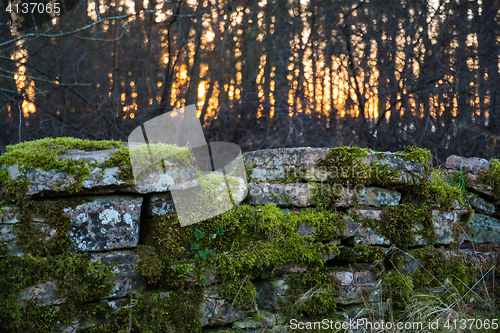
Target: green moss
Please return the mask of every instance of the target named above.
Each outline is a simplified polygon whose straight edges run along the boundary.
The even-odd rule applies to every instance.
[[[280,314],[288,321],[291,319],[306,318],[311,321],[320,320],[324,318],[335,319],[336,308],[337,304],[334,298],[340,295],[340,292],[334,276],[330,274],[330,269],[323,267],[315,267],[303,273],[292,274],[287,277],[286,282],[288,287],[285,293],[287,299],[279,299],[279,306]]]
[[[491,166],[489,170],[481,177],[483,182],[487,185],[491,186],[492,189],[495,196],[498,197],[500,196],[500,161],[499,159],[491,158],[490,161]]]
[[[429,173],[432,167],[431,161],[432,159],[432,155],[428,149],[418,147],[414,146],[407,146],[403,152],[394,154],[395,157],[399,157],[406,161],[410,162],[414,161],[418,162],[419,166],[424,169],[424,172]]]
[[[137,295],[133,295],[134,304],[131,314],[129,308],[124,308],[116,312],[111,319],[111,325],[102,329],[92,329],[80,332],[127,332],[130,318],[132,332],[148,333],[151,332],[181,332],[192,333],[201,332],[201,321],[199,315],[201,304],[203,300],[203,290],[199,288],[194,288],[190,289],[170,291],[166,292],[156,291],[150,291]]]
[[[110,168],[115,167],[119,168],[118,178],[128,184],[132,183],[134,176],[131,161],[134,163],[134,169],[136,169],[138,180],[152,173],[162,173],[169,170],[172,165],[176,166],[190,166],[194,160],[191,152],[188,148],[160,143],[156,144],[127,147],[123,146],[118,150],[111,153],[111,158],[104,164]]]
[[[385,208],[379,220],[372,220],[364,221],[369,226],[389,240],[394,244],[401,248],[405,248],[414,244],[416,238],[431,242],[436,238],[434,231],[431,212],[431,208],[425,206],[421,207],[408,204],[402,204],[398,206],[393,206]]]
[[[485,278],[481,275],[490,269],[487,264],[476,261],[472,261],[467,256],[458,254],[453,255],[447,254],[442,250],[430,246],[423,248],[410,250],[406,253],[390,259],[395,268],[383,277],[383,281],[385,297],[391,298],[396,309],[405,309],[417,296],[420,302],[425,300],[423,296],[428,295],[442,304],[447,304],[452,299],[459,300],[471,290],[480,278]],[[415,266],[414,260],[418,262]],[[415,267],[409,269],[404,267]]]
[[[82,188],[82,182],[90,173],[88,166],[83,160],[59,159],[58,156],[67,153],[69,149],[96,150],[119,148],[124,146],[123,142],[115,141],[96,141],[71,138],[46,138],[43,139],[19,143],[12,146],[7,146],[6,151],[0,158],[0,165],[7,167],[17,164],[20,171],[24,171],[35,168],[40,168],[44,170],[49,170],[54,169],[66,172],[67,174],[75,176],[75,180],[68,188],[68,192],[76,192]],[[7,196],[24,196],[26,188],[29,183],[26,178],[16,181],[11,181],[6,170],[0,171],[0,187],[5,188]]]
[[[414,294],[414,286],[412,277],[408,274],[403,274],[395,270],[389,272],[384,276],[382,285],[384,290],[384,294],[383,299],[390,299],[393,307],[397,309],[403,309],[408,307]]]
[[[331,244],[325,244],[308,237],[301,237],[297,232],[298,226],[303,223],[316,227],[316,240],[327,240],[337,238],[344,228],[344,221],[340,214],[310,209],[305,209],[298,215],[294,213],[285,214],[277,207],[273,205],[252,206],[241,205],[214,218],[182,228],[175,214],[152,218],[145,222],[145,229],[150,231],[142,236],[146,243],[154,248],[154,255],[140,265],[142,274],[150,278],[156,288],[183,288],[188,286],[177,283],[176,286],[162,282],[177,276],[177,281],[185,280],[188,275],[199,286],[207,282],[206,271],[213,271],[221,283],[221,295],[241,309],[252,309],[255,293],[251,280],[260,277],[264,278],[272,276],[285,264],[295,263],[303,267],[323,267],[323,256],[330,254],[338,254],[337,248]],[[197,250],[191,246],[195,241],[200,249],[209,249],[213,251],[214,261],[194,259]],[[159,271],[150,265],[169,267]]]
[[[74,181],[65,189],[71,193],[78,192],[82,189],[84,180],[88,179],[90,172],[89,167],[109,168],[118,167],[118,179],[123,181],[127,184],[131,184],[134,178],[130,159],[131,153],[143,175],[156,171],[163,172],[163,167],[169,168],[168,162],[178,166],[187,166],[192,163],[193,158],[189,149],[160,143],[146,146],[134,146],[129,149],[122,141],[95,141],[70,138],[46,138],[38,140],[20,143],[13,146],[8,146],[5,153],[0,158],[0,165],[7,167],[17,164],[20,171],[38,168],[45,170],[58,170],[74,176]],[[108,149],[117,148],[111,154],[111,158],[102,164],[92,163],[87,162],[83,159],[75,160],[69,158],[61,159],[57,157],[66,153],[71,149],[78,149],[87,151]],[[24,197],[29,183],[26,177],[16,180],[11,180],[6,169],[0,168],[0,188],[4,189],[5,195],[13,198]],[[164,162],[158,163],[151,163],[151,161],[162,161],[167,160],[167,166]]]
[[[391,171],[390,167],[382,162],[384,158],[383,154],[374,152],[366,148],[352,147],[335,147],[322,159],[318,159],[315,164],[315,168],[321,169],[321,174],[324,181],[316,186],[313,199],[317,206],[322,209],[335,209],[335,203],[339,201],[342,194],[342,187],[348,184],[351,186],[358,185],[369,185],[373,184],[384,185],[390,185],[399,182],[399,173],[396,171]],[[371,154],[375,155],[368,163],[364,160]]]
[[[51,332],[57,322],[63,325],[69,325],[74,315],[81,304],[107,296],[112,289],[111,281],[113,277],[113,265],[105,264],[100,261],[90,262],[90,254],[67,253],[56,257],[34,257],[30,255],[23,257],[7,257],[0,261],[0,299],[0,321],[4,330],[11,332]],[[44,307],[36,304],[31,300],[26,301],[24,306],[18,303],[18,298],[23,289],[51,280],[57,284],[57,298],[65,298],[65,303],[57,306]]]
[[[256,163],[253,163],[245,167],[246,174],[247,180],[248,182],[252,182],[252,176],[251,178],[252,170],[257,167]]]
[[[437,203],[437,208],[450,209],[453,203],[456,202],[461,206],[464,202],[463,195],[461,188],[451,185],[451,179],[446,180],[446,175],[442,172],[436,170],[432,172],[432,181],[430,182],[428,190],[430,202]]]

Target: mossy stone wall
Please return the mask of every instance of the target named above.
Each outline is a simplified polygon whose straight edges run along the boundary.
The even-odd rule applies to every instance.
[[[493,295],[500,293],[494,275],[499,273],[498,260],[500,238],[499,161],[451,156],[443,167],[435,166],[428,150],[408,146],[402,153],[378,152],[355,147],[275,149],[246,153],[248,195],[244,203],[214,218],[185,227],[180,226],[167,185],[157,182],[160,172],[153,169],[137,183],[133,181],[129,149],[124,143],[109,141],[98,142],[58,137],[10,146],[0,158],[0,328],[8,332],[284,332],[293,328],[297,322],[310,323],[328,320],[339,322],[362,316],[372,321],[383,319],[400,320],[433,320],[455,315],[461,318],[489,318],[500,307]],[[153,150],[180,167],[173,171],[181,180],[197,170],[186,148],[162,145]],[[414,311],[418,303],[423,309],[449,305],[452,312]],[[314,332],[315,328],[304,323],[302,331]]]

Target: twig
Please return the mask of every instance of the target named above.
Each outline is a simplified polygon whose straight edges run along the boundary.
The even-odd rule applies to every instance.
[[[236,300],[239,295],[240,292],[242,288],[245,283],[247,278],[248,278],[248,274],[247,274],[244,279],[236,295],[231,304],[231,307],[233,307]]]

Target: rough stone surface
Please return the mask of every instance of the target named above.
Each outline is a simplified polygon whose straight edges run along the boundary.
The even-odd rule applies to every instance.
[[[454,210],[450,212],[436,210],[432,210],[432,214],[434,230],[436,235],[436,239],[433,244],[449,244],[453,242],[453,229],[460,221],[460,216],[468,212],[464,210]],[[361,222],[355,222],[353,219],[347,218],[345,234],[343,239],[353,237],[354,243],[359,244],[382,245],[391,245],[390,241]],[[362,209],[353,209],[349,212],[358,219],[363,220],[368,220],[372,219],[377,221],[377,223],[385,223],[382,219],[382,210]],[[413,244],[408,244],[412,246],[429,245],[429,241],[417,235]],[[424,227],[418,223],[415,227],[415,232]]]
[[[230,302],[219,296],[215,287],[208,287],[204,294],[204,301],[201,306],[201,316],[202,326],[211,325],[209,326],[224,325],[235,322],[244,318],[244,313],[232,306]]]
[[[124,251],[102,254],[93,254],[90,261],[96,261],[100,260],[105,263],[114,265],[113,270],[115,274],[112,282],[113,289],[106,298],[118,298],[125,297],[130,290],[140,288],[146,286],[146,281],[144,281],[136,271],[139,258],[140,257],[136,254]]]
[[[466,198],[477,213],[487,214],[491,215],[494,214],[496,209],[494,204],[491,203],[480,197],[473,195],[468,195]]]
[[[437,210],[432,210],[433,223],[434,227],[434,231],[437,238],[434,243],[437,244],[451,244],[453,241],[453,230],[455,226],[459,225],[460,221],[460,216],[466,213],[466,211],[455,210],[448,212]],[[426,245],[429,243],[425,240],[420,240],[414,245]]]
[[[346,223],[346,229],[344,233],[343,239],[351,239],[353,243],[358,244],[383,245],[390,245],[390,241],[361,222],[357,222],[353,219],[349,217],[345,217],[344,219]],[[350,212],[358,219],[364,220],[373,219],[378,220],[380,223],[381,221],[382,210],[377,210],[357,209]]]
[[[381,294],[381,280],[377,278],[376,273],[370,269],[366,268],[356,267],[351,270],[342,270],[331,272],[331,273],[337,280],[341,293],[340,297],[336,297],[336,302],[343,305],[354,304],[362,304],[365,302],[370,303],[378,301]]]
[[[466,240],[478,243],[489,242],[500,242],[500,220],[483,214],[475,214],[470,220],[468,224],[470,231],[466,235],[462,235],[463,240]]]
[[[366,187],[364,190],[357,194],[357,198],[356,202],[358,205],[379,206],[393,206],[398,205],[401,199],[401,194],[400,192],[387,189],[383,188],[373,187]]]
[[[139,225],[142,202],[143,198],[140,196],[120,195],[122,196],[111,195],[107,196],[92,197],[88,198],[90,201],[82,204],[73,209],[68,207],[64,209],[65,215],[69,216],[71,220],[68,234],[71,238],[73,243],[69,250],[74,251],[103,251],[124,248],[131,248],[137,246],[139,238]]]
[[[490,162],[485,159],[474,157],[469,158],[461,157],[454,155],[450,155],[446,161],[445,168],[451,170],[455,170],[469,172],[475,175],[481,174],[487,171],[490,167]]]
[[[482,175],[475,175],[471,173],[468,173],[465,178],[467,183],[468,188],[474,192],[478,193],[483,196],[487,197],[489,199],[494,199],[495,195],[493,191],[493,188],[489,185],[482,183]]]
[[[276,204],[280,206],[294,206],[303,207],[311,205],[311,202],[313,194],[313,185],[307,184],[295,183],[281,184],[261,183],[257,184],[253,183],[249,183],[248,186],[249,193],[248,197],[251,204],[258,205],[269,203]]]
[[[95,193],[96,194],[111,193],[117,190],[142,194],[147,193],[164,192],[170,189],[169,184],[177,183],[196,178],[196,170],[192,167],[180,167],[166,164],[167,169],[165,173],[151,174],[147,177],[136,182],[132,186],[125,184],[123,180],[118,179],[119,167],[107,168],[101,168],[89,165],[92,163],[102,164],[110,159],[113,152],[117,150],[117,148],[104,150],[86,151],[73,149],[62,155],[57,157],[61,159],[84,160],[91,173],[82,182],[83,188],[82,192],[89,194]],[[16,164],[7,168],[10,178],[14,180],[22,180],[25,176],[29,184],[27,190],[27,195],[62,193],[66,192],[71,184],[75,183],[75,177],[60,170],[44,170],[40,168],[31,169],[24,171],[19,169],[19,166]]]
[[[254,285],[256,289],[256,298],[259,309],[264,309],[270,311],[276,311],[278,308],[278,303],[280,299],[284,301],[286,298],[285,293],[288,288],[288,286],[284,278],[279,277],[263,280],[254,281]]]
[[[391,245],[390,241],[383,236],[378,233],[374,231],[369,227],[360,222],[355,222],[353,219],[349,218],[346,221],[346,226],[345,235],[343,239],[348,241],[348,243],[357,244],[384,245]]]
[[[317,159],[324,158],[330,150],[323,148],[278,148],[245,153],[245,163],[247,168],[251,168],[250,180],[256,182],[265,182],[269,181],[280,182],[290,179],[296,179],[299,181],[319,181],[326,180],[327,176],[327,171],[314,167]],[[404,161],[401,157],[397,157],[395,153],[387,152],[381,153],[377,155],[372,151],[368,151],[368,155],[363,158],[363,163],[369,164],[372,161],[376,162],[376,166],[388,166],[391,171],[399,171],[400,180],[394,182],[394,185],[407,183],[417,179],[422,175],[424,171],[422,166],[416,161]]]
[[[114,265],[113,270],[115,274],[110,282],[113,287],[112,291],[102,299],[113,298],[120,298],[125,297],[130,290],[147,286],[146,282],[136,273],[137,263],[139,259],[138,255],[126,251],[103,254],[95,254],[91,256],[91,263],[100,260],[105,263]],[[48,281],[25,289],[20,293],[19,302],[20,305],[25,305],[27,301],[31,299],[35,302],[46,306],[60,304],[65,302],[65,298],[59,297],[57,290],[57,281]]]
[[[150,195],[147,201],[147,214],[150,216],[159,216],[164,215],[170,213],[174,213],[176,212],[174,203],[172,197],[173,196],[169,193],[159,193]]]
[[[321,177],[314,172],[314,166],[317,159],[325,157],[329,150],[325,148],[281,148],[277,149],[272,149],[249,152],[244,154],[246,168],[252,167],[249,181],[261,182],[270,181],[283,181],[290,178],[295,178],[306,181],[321,181]]]
[[[295,206],[302,207],[314,205],[313,195],[314,191],[314,185],[299,183],[289,183],[281,184],[267,183],[263,182],[258,184],[252,183],[248,183],[249,194],[248,198],[250,203],[256,205],[267,203],[272,203],[281,206]],[[335,204],[336,207],[347,207],[355,205],[377,206],[391,206],[398,205],[401,199],[401,192],[383,188],[368,186],[370,187],[350,188],[341,186],[342,194],[340,201]],[[326,184],[319,188],[329,192],[336,191]]]

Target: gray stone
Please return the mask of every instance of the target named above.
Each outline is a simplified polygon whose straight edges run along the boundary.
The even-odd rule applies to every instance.
[[[245,163],[247,167],[251,169],[250,177],[249,181],[258,182],[266,182],[271,181],[278,182],[282,182],[288,179],[295,179],[298,181],[323,181],[327,179],[329,173],[326,169],[315,167],[316,161],[325,157],[331,150],[323,148],[281,148],[275,149],[263,150],[245,153]],[[392,185],[398,185],[410,183],[418,181],[424,173],[424,168],[416,161],[405,161],[401,158],[390,152],[377,153],[373,151],[367,151],[368,155],[363,158],[363,163],[368,164],[374,161],[373,172],[377,173],[379,168],[384,167],[388,167],[390,171],[396,171],[399,176],[400,180],[394,180]]]
[[[24,307],[30,300],[37,304],[47,306],[59,304],[64,303],[66,299],[57,296],[57,283],[52,281],[47,281],[49,282],[40,283],[34,286],[24,289],[21,293],[19,299],[19,304]]]
[[[384,245],[391,245],[390,240],[389,240],[361,222],[357,222],[349,217],[345,217],[344,219],[346,223],[346,229],[344,233],[343,239],[347,239],[350,238],[354,244]],[[382,210],[372,210],[358,209],[352,211],[353,215],[362,220],[373,219],[377,220],[381,223],[381,218]]]
[[[495,213],[495,208],[494,204],[488,202],[484,199],[480,197],[473,195],[467,195],[467,199],[471,205],[477,213],[487,214],[491,215]]]
[[[249,194],[248,198],[251,204],[258,205],[269,203],[275,204],[281,206],[294,206],[303,207],[316,204],[313,199],[314,191],[314,185],[309,184],[295,183],[277,184],[264,182],[259,184],[251,183],[248,184]],[[376,206],[391,206],[398,205],[401,199],[401,193],[397,191],[376,187],[371,187],[357,186],[356,189],[343,186],[339,186],[338,190],[342,190],[342,195],[339,202],[335,203],[335,207],[347,207],[355,205]],[[320,190],[331,192],[338,189],[332,188],[327,184],[320,184]]]
[[[139,258],[138,255],[125,251],[115,252],[103,254],[93,254],[91,257],[91,262],[95,262],[99,260],[103,263],[114,265],[113,270],[114,274],[108,282],[112,284],[113,288],[111,292],[101,299],[116,298],[121,298],[126,296],[129,291],[140,288],[145,287],[146,283],[139,275],[136,271]],[[66,299],[58,296],[57,281],[48,281],[25,289],[21,292],[18,303],[22,306],[26,305],[27,301],[32,300],[37,304],[48,306],[64,303]]]
[[[120,196],[110,195],[112,196],[88,197],[90,201],[82,204],[73,209],[69,207],[64,209],[65,215],[69,216],[71,220],[68,234],[71,238],[73,243],[69,250],[74,251],[103,251],[124,248],[132,248],[137,246],[139,238],[139,227],[141,207],[143,198],[139,196],[122,195]]]
[[[483,175],[475,175],[469,172],[466,176],[467,187],[474,192],[475,192],[489,199],[495,199],[495,196],[493,188],[490,185],[484,184],[482,179]]]
[[[491,242],[500,243],[500,220],[486,215],[480,214],[474,214],[472,218],[469,221],[468,225],[470,229],[469,233],[462,235],[462,239],[478,243]]]
[[[22,216],[20,213],[18,208],[13,206],[7,206],[1,207],[0,205],[0,223],[3,224],[10,224],[19,222],[21,220]]]
[[[432,244],[442,244],[446,245],[453,243],[453,230],[460,222],[460,217],[468,212],[465,210],[454,210],[449,212],[437,210],[431,210],[433,222],[433,226],[435,234],[437,238]],[[346,227],[344,239],[352,237],[355,244],[383,245],[391,245],[390,241],[361,222],[356,222],[352,219],[347,218],[346,221]],[[375,220],[379,223],[385,223],[382,219],[382,210],[362,209],[353,209],[348,212],[360,220]],[[429,241],[416,234],[414,244],[407,244],[413,246],[429,245]],[[414,231],[421,230],[424,226],[416,224]]]
[[[370,303],[377,302],[381,296],[382,289],[381,284],[381,279],[379,279],[374,271],[368,268],[363,268],[363,266],[354,266],[350,269],[339,270],[329,273],[336,278],[341,292],[340,296],[336,297],[336,303],[344,305]]]
[[[256,298],[259,309],[264,309],[270,311],[278,311],[279,300],[286,300],[285,292],[288,290],[288,286],[284,278],[271,278],[270,279],[254,281],[254,285],[256,290]]]
[[[460,216],[465,213],[465,211],[455,210],[449,212],[437,210],[432,210],[432,216],[433,220],[434,232],[437,238],[433,244],[441,244],[445,245],[453,243],[453,231],[455,226],[459,225],[460,221]],[[418,239],[415,245],[428,245],[428,241],[426,240]]]
[[[401,198],[401,194],[400,192],[383,188],[373,187],[367,187],[363,189],[365,190],[357,193],[357,197],[355,202],[359,205],[378,206],[392,206],[399,205]]]
[[[83,179],[81,192],[85,194],[96,194],[111,193],[119,190],[124,192],[139,193],[143,194],[147,193],[164,192],[171,189],[169,184],[186,182],[192,179],[196,179],[196,172],[194,167],[176,166],[166,161],[165,165],[166,169],[165,173],[152,173],[134,183],[134,185],[128,185],[118,177],[120,170],[118,167],[108,168],[95,166],[95,164],[102,165],[112,157],[111,154],[117,150],[117,148],[104,150],[88,151],[73,149],[64,154],[57,157],[62,160],[67,159],[78,161],[84,161],[91,173]],[[37,168],[25,170],[20,170],[19,166],[16,164],[6,168],[8,172],[9,176],[12,180],[21,180],[25,178],[29,182],[26,195],[34,195],[62,193],[67,192],[69,187],[76,182],[75,176],[67,174],[66,172],[57,169],[45,170],[41,168]]]
[[[316,227],[307,225],[308,224],[303,223],[299,225],[297,232],[300,236],[305,237],[310,236],[314,238],[315,237]]]
[[[311,205],[312,195],[313,197],[313,185],[308,184],[294,183],[281,184],[261,183],[257,184],[253,183],[249,183],[248,186],[249,193],[248,197],[251,204],[258,205],[270,203],[282,206],[294,206],[303,207]]]
[[[272,149],[249,152],[244,154],[246,168],[252,167],[248,181],[258,182],[275,181],[284,181],[291,178],[303,181],[321,181],[321,175],[316,174],[314,166],[317,159],[325,157],[329,150],[324,148],[281,148],[277,149]]]
[[[454,155],[450,155],[446,161],[445,168],[451,170],[455,170],[469,172],[475,175],[481,174],[489,170],[490,166],[490,162],[484,159],[476,157],[467,158]]]
[[[137,264],[139,260],[139,255],[124,251],[120,251],[118,252],[99,254],[93,254],[91,257],[91,263],[100,260],[104,263],[114,265],[113,270],[114,274],[115,274],[112,281],[113,289],[106,298],[121,298],[126,296],[128,292],[134,289],[142,288],[146,286],[146,281],[136,272],[137,268]]]
[[[170,192],[166,193],[159,193],[150,195],[147,201],[147,211],[146,211],[149,216],[159,216],[164,215],[170,213],[174,213],[176,212],[174,203]]]
[[[230,302],[218,295],[216,287],[210,287],[205,290],[204,297],[204,301],[201,306],[201,318],[202,326],[213,326],[230,324],[235,322],[244,318],[244,313],[240,310],[236,309]]]

